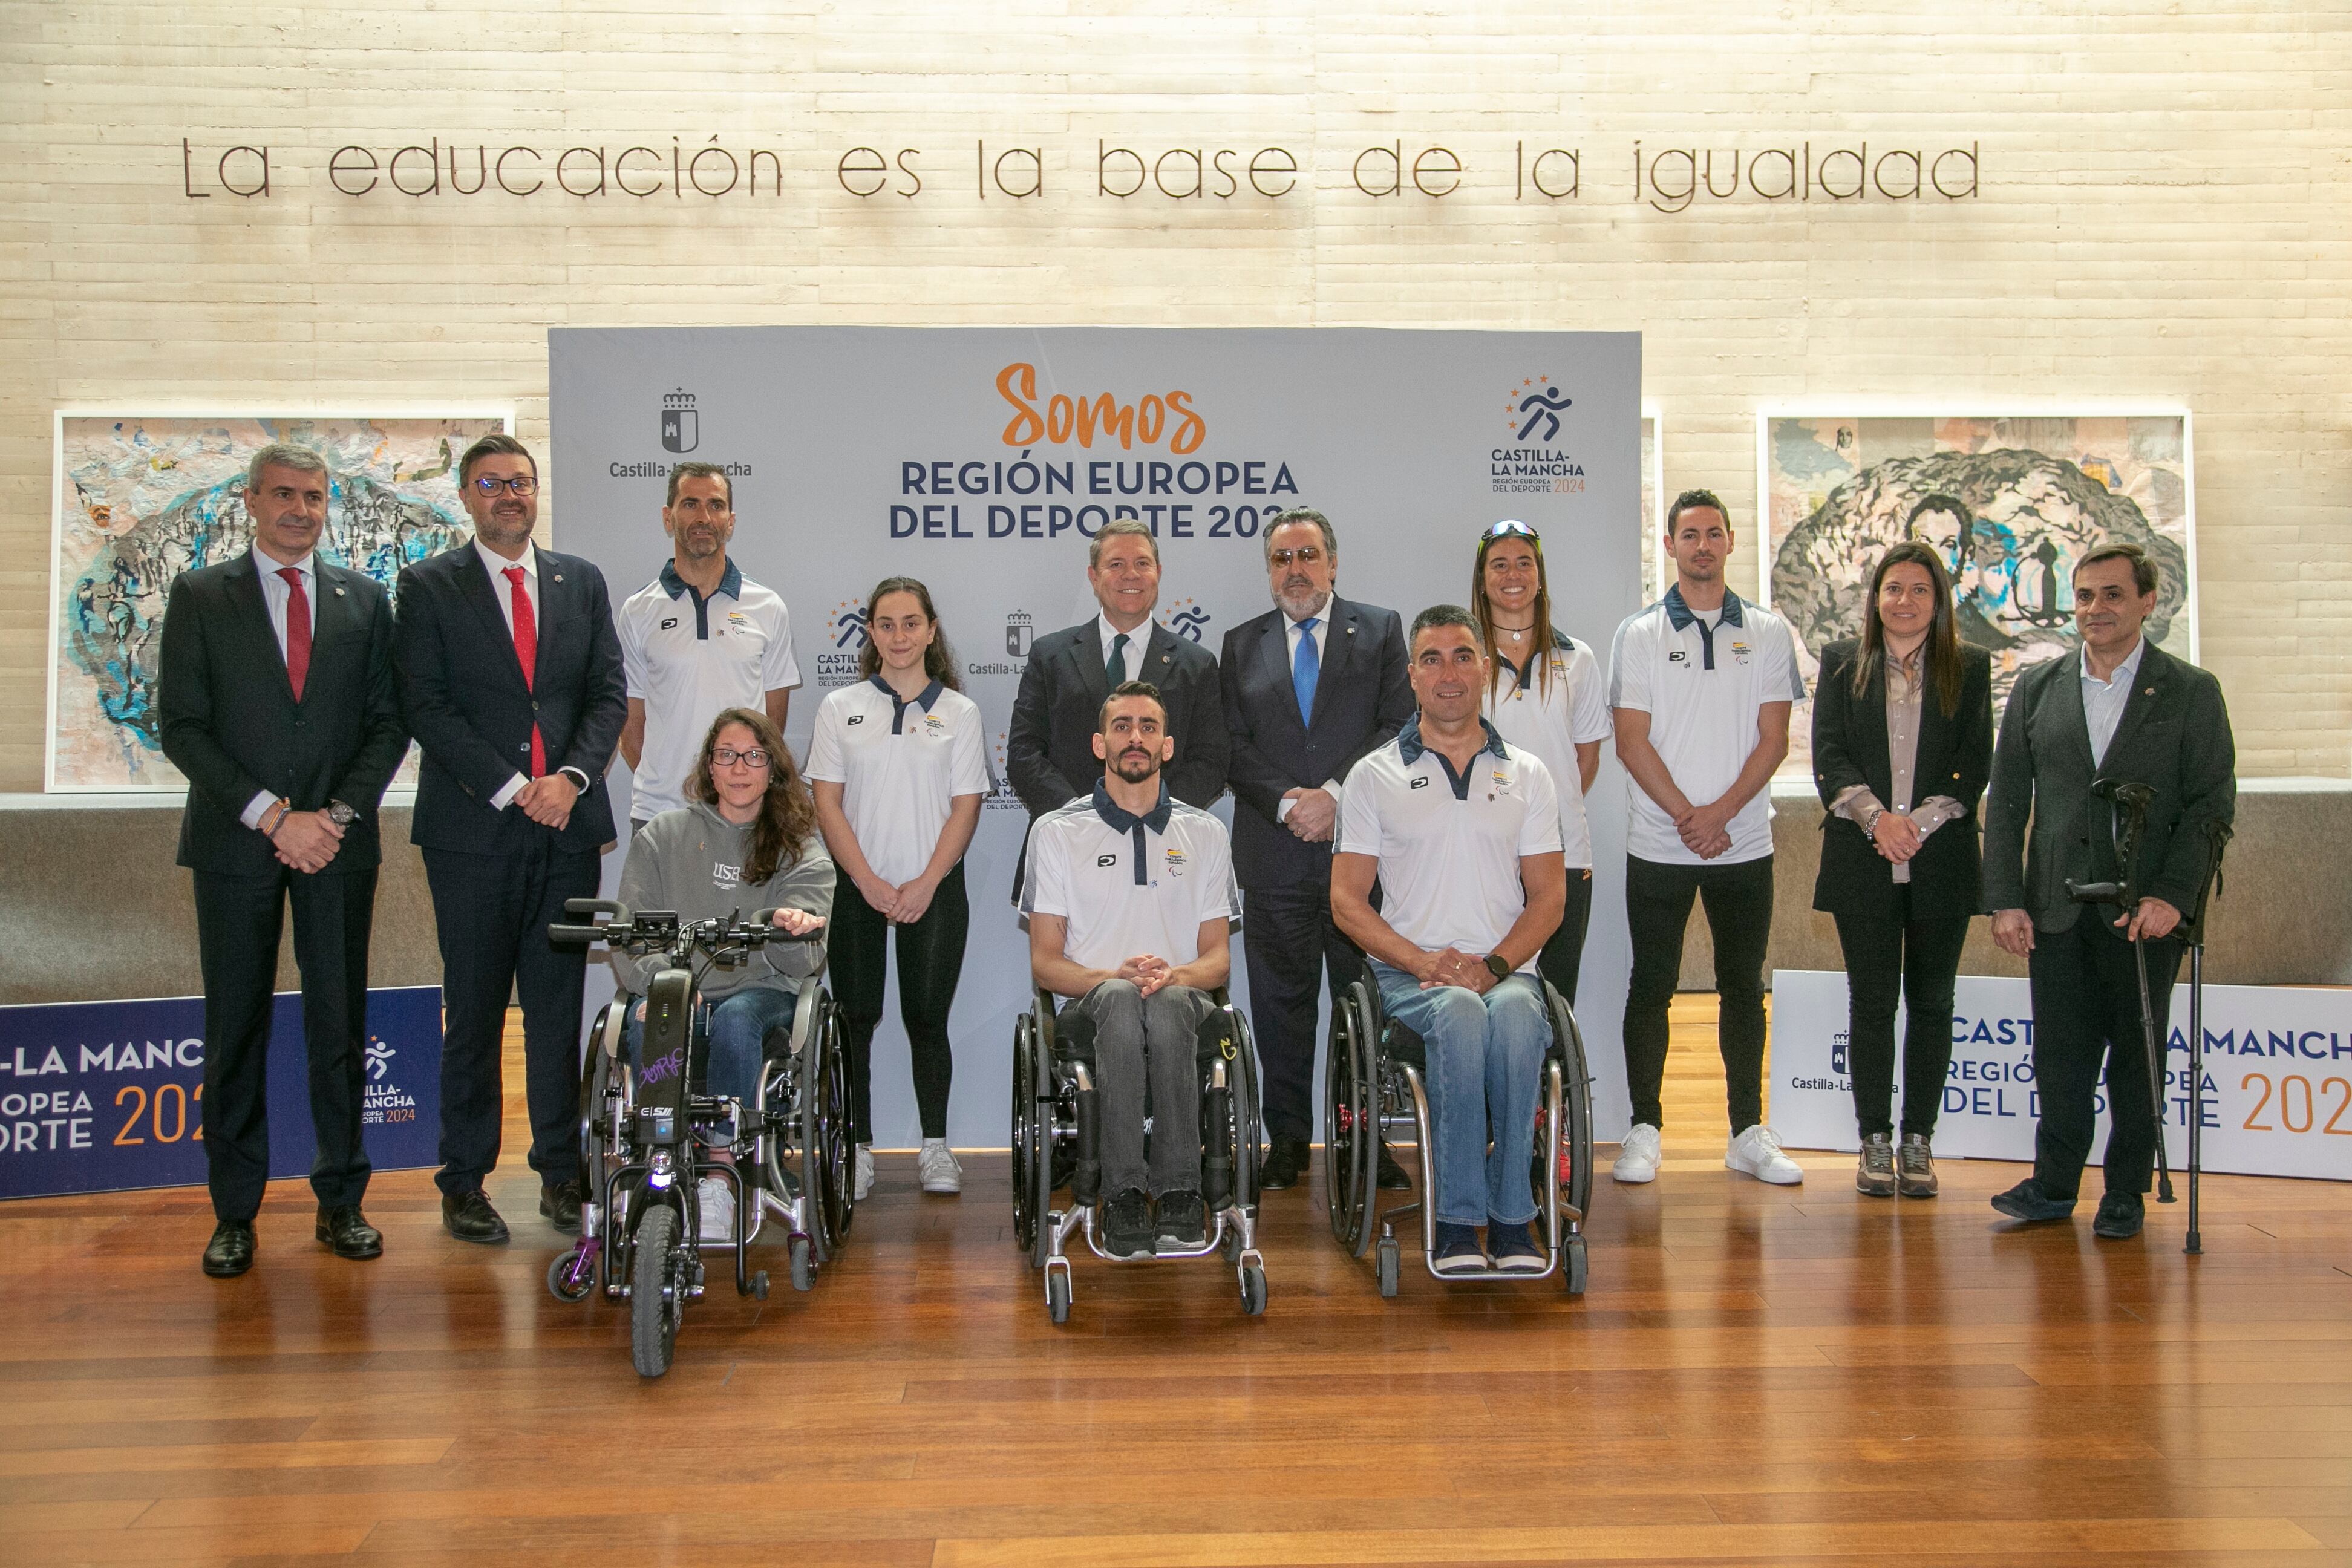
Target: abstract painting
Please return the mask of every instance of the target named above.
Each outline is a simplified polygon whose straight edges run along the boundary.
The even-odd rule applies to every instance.
[[[331,471],[329,516],[319,551],[330,563],[364,572],[391,589],[401,568],[471,537],[454,482],[456,459],[478,436],[512,427],[509,414],[480,412],[439,416],[128,415],[63,411],[57,420],[57,511],[53,539],[47,788],[53,791],[178,791],[186,782],[163,754],[155,701],[166,595],[179,574],[230,560],[249,547],[252,532],[244,502],[247,467],[254,452],[274,440],[318,450]]]

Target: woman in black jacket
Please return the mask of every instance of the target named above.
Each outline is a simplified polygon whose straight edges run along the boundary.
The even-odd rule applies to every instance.
[[[1813,907],[1833,915],[1850,981],[1849,1061],[1862,1146],[1855,1184],[1865,1194],[1928,1197],[1937,1192],[1930,1143],[1951,1056],[1954,984],[1968,926],[1982,903],[1977,805],[1988,782],[1994,742],[1988,652],[1957,640],[1949,574],[1935,550],[1915,541],[1888,549],[1874,571],[1860,637],[1825,647],[1816,690],[1812,750],[1817,784],[1828,813]],[[1893,1142],[1894,1020],[1899,995],[1908,1000],[1900,1149]]]

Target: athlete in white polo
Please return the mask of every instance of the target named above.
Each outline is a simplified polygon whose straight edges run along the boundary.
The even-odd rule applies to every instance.
[[[1550,771],[1527,749],[1510,746],[1479,713],[1490,670],[1476,625],[1467,609],[1438,605],[1415,617],[1408,644],[1409,675],[1420,711],[1395,738],[1362,757],[1345,779],[1331,887],[1334,921],[1368,954],[1385,1013],[1424,1038],[1432,1125],[1436,1273],[1502,1271],[1540,1273],[1548,1265],[1528,1230],[1536,1213],[1529,1161],[1541,1064],[1552,1033],[1535,959],[1562,917],[1565,895],[1560,814]],[[1384,899],[1377,911],[1370,900],[1376,877]]]
[[[633,822],[641,826],[663,811],[683,807],[704,736],[718,713],[736,706],[763,710],[780,732],[784,727],[791,689],[801,683],[785,604],[775,593],[746,578],[726,552],[735,527],[730,479],[719,465],[689,460],[671,469],[662,519],[674,552],[655,580],[625,600],[615,618],[624,658],[627,715],[619,745],[634,778]]]
[[[1668,513],[1665,543],[1677,574],[1663,599],[1622,623],[1612,654],[1611,694],[1619,758],[1639,788],[1631,795],[1626,890],[1633,966],[1622,1030],[1633,1122],[1612,1173],[1621,1183],[1653,1181],[1660,1160],[1661,1089],[1668,1043],[1668,1008],[1679,979],[1684,937],[1695,896],[1704,906],[1713,942],[1730,1131],[1725,1166],[1773,1184],[1797,1184],[1803,1173],[1762,1120],[1762,1067],[1766,1036],[1761,984],[1774,904],[1769,780],[1787,752],[1790,706],[1805,695],[1790,628],[1780,618],[1728,591],[1723,571],[1735,542],[1724,504],[1712,492],[1697,489],[1680,494]]]
[[[1075,1000],[1063,1015],[1094,1029],[1102,1150],[1105,1245],[1115,1258],[1150,1257],[1158,1242],[1198,1247],[1206,1239],[1199,1135],[1201,1089],[1195,1038],[1230,971],[1230,930],[1241,914],[1225,826],[1209,813],[1171,798],[1160,773],[1174,750],[1158,689],[1131,680],[1116,686],[1101,705],[1092,749],[1107,764],[1092,793],[1038,818],[1030,834],[1022,908],[1029,926],[1033,975],[1040,988]],[[1147,1160],[1145,1130],[1147,1079],[1152,1131]]]

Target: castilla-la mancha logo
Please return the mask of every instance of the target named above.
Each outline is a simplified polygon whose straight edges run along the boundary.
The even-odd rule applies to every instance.
[[[839,600],[825,622],[826,645],[817,657],[818,682],[820,689],[851,686],[863,679],[860,671],[861,655],[868,641],[865,606],[858,601]]]
[[[1188,638],[1197,644],[1202,642],[1204,633],[1212,619],[1211,614],[1188,597],[1165,607],[1162,623],[1171,634]]]
[[[1034,619],[1028,611],[1015,609],[1009,614],[1004,628],[1004,649],[1008,657],[1024,658],[1028,656],[1034,639]]]
[[[1584,469],[1562,441],[1562,413],[1572,406],[1573,399],[1545,374],[1526,377],[1507,389],[1504,411],[1507,439],[1490,449],[1489,460],[1494,493],[1579,493],[1584,489]]]
[[[681,388],[663,396],[661,413],[661,439],[664,449],[676,454],[688,454],[698,447],[698,416],[695,395]]]

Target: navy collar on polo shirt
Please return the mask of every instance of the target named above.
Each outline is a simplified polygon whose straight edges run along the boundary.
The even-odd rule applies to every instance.
[[[870,679],[870,683],[894,704],[891,734],[902,733],[903,714],[908,706],[919,706],[929,714],[944,689],[942,681],[934,679],[911,700],[901,700],[884,677],[878,674]]]
[[[1154,808],[1140,816],[1130,814],[1111,800],[1105,783],[1097,781],[1092,792],[1091,804],[1097,816],[1114,831],[1129,834],[1134,847],[1133,877],[1136,886],[1150,884],[1145,863],[1145,830],[1165,834],[1171,812],[1171,795],[1163,777]]]
[[[1397,738],[1401,760],[1409,769],[1430,749],[1421,738],[1420,716],[1417,712],[1399,731]],[[1503,739],[1491,722],[1482,716],[1479,721],[1486,740],[1479,752],[1492,752],[1498,759],[1508,760],[1510,755]],[[1442,752],[1434,752],[1449,781],[1456,800],[1467,800],[1468,778],[1467,773],[1457,773],[1450,759]]]
[[[1716,666],[1713,635],[1715,627],[1694,613],[1683,599],[1678,585],[1669,585],[1663,602],[1672,626],[1678,632],[1696,625],[1700,631],[1703,647],[1703,668],[1711,671]],[[1721,607],[1720,625],[1745,628],[1741,602],[1737,595],[1727,587]]]
[[[1523,665],[1514,665],[1508,657],[1496,652],[1497,662],[1515,676],[1518,691],[1525,692],[1532,688],[1541,656],[1530,655]],[[1567,635],[1553,627],[1550,652],[1570,652],[1575,645]]]
[[[708,639],[707,602],[703,595],[676,572],[674,560],[664,562],[657,578],[665,592],[674,600],[685,596],[691,596],[696,609],[698,640]],[[739,565],[730,558],[716,594],[740,600],[743,579]]]

